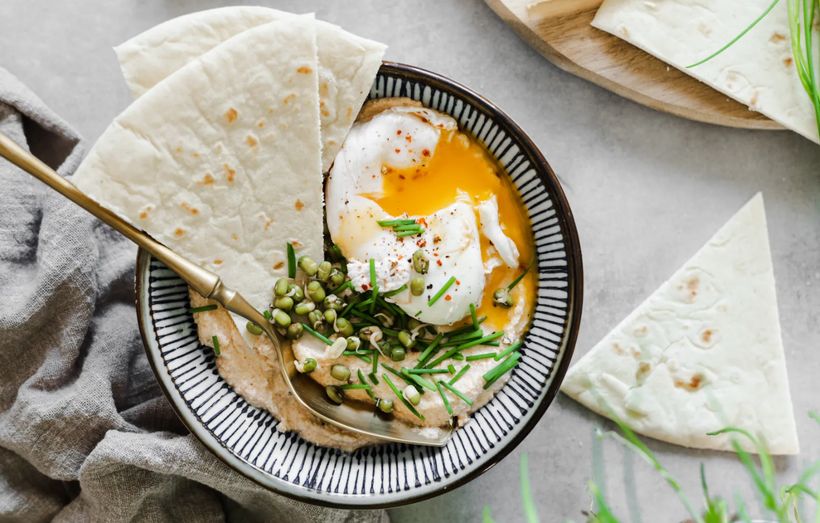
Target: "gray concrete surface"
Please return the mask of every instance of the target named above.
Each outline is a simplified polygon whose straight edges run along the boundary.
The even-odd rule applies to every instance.
[[[753,194],[762,190],[766,200],[785,346],[802,450],[801,456],[776,461],[783,480],[794,478],[803,465],[820,457],[820,428],[807,417],[808,410],[820,408],[820,321],[820,148],[789,132],[751,132],[695,123],[649,110],[555,69],[517,37],[479,0],[369,1],[303,1],[259,2],[291,11],[316,11],[319,17],[390,45],[387,58],[432,69],[470,86],[497,103],[531,134],[561,177],[576,216],[585,259],[586,287],[584,315],[575,357],[580,356],[693,253]],[[16,74],[91,141],[130,101],[110,48],[142,30],[177,15],[223,4],[214,0],[3,0],[0,4],[0,64]],[[476,521],[487,504],[499,522],[524,520],[518,494],[519,456],[525,452],[529,457],[533,487],[542,521],[582,520],[581,511],[591,506],[586,485],[593,471],[592,446],[594,428],[610,426],[564,397],[559,397],[529,437],[507,459],[468,485],[438,498],[390,511],[395,522]],[[685,513],[669,489],[649,467],[612,442],[604,446],[608,494],[620,514],[631,520],[639,507],[644,522],[684,520]],[[652,441],[648,443],[699,504],[698,466],[703,461],[714,490],[732,499],[736,493],[746,497],[753,513],[759,511],[748,480],[734,457],[726,453],[692,451]],[[627,492],[638,492],[631,503]]]

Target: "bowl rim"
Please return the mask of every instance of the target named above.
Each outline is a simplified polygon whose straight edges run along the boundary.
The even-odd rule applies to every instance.
[[[509,442],[485,463],[474,470],[443,485],[438,490],[420,494],[407,494],[394,501],[375,503],[360,503],[368,496],[350,496],[352,503],[324,499],[320,496],[309,496],[286,491],[275,485],[269,475],[255,469],[235,456],[186,413],[181,411],[173,397],[178,391],[170,391],[164,379],[171,380],[166,369],[157,367],[148,344],[148,321],[140,314],[144,307],[141,268],[148,266],[151,256],[140,248],[137,253],[135,272],[135,311],[141,339],[148,360],[163,394],[182,424],[213,454],[230,468],[271,492],[302,502],[331,508],[348,509],[381,509],[392,508],[426,500],[454,490],[482,475],[509,455],[530,433],[539,422],[555,398],[571,361],[577,340],[583,306],[583,265],[579,238],[573,214],[559,179],[539,149],[526,132],[495,104],[466,86],[437,73],[419,67],[397,62],[383,61],[378,73],[409,76],[434,85],[439,89],[456,94],[489,114],[528,149],[536,163],[535,168],[538,177],[545,180],[553,191],[552,200],[557,209],[556,216],[565,235],[568,282],[566,334],[559,351],[563,350],[564,356],[550,376],[550,382],[543,400],[536,407],[531,417],[518,431]]]

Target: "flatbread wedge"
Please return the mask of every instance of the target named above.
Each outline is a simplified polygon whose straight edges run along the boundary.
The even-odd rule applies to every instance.
[[[289,21],[299,16],[293,14],[258,6],[234,6],[201,11],[178,17],[151,28],[114,48],[123,73],[134,98],[141,96],[159,82],[189,62],[230,38],[248,29],[275,21]],[[366,97],[380,66],[386,47],[382,44],[351,34],[332,24],[315,20],[319,68],[319,92],[322,144],[323,172],[328,170]]]
[[[744,30],[770,6],[772,0],[605,0],[591,24],[624,40],[684,72],[815,142],[820,143],[815,115],[811,102],[801,83],[793,62],[786,2],[781,2],[753,29],[724,52],[707,62],[692,68],[687,67],[704,59],[723,47]],[[820,38],[820,31],[815,27],[815,38]]]
[[[72,179],[79,188],[183,256],[215,272],[261,311],[269,305],[273,281],[287,272],[286,243],[291,240],[299,252],[321,260],[323,251],[323,205],[315,24],[310,17],[295,17],[245,30],[189,62],[150,89],[119,115],[100,137]]]
[[[710,436],[706,433],[730,426],[742,428],[762,437],[772,454],[798,454],[798,442],[780,331],[772,264],[769,248],[763,199],[759,193],[738,212],[690,260],[571,368],[562,386],[562,391],[597,413],[608,417],[612,412],[638,433],[660,440],[695,448],[732,450],[729,436]]]

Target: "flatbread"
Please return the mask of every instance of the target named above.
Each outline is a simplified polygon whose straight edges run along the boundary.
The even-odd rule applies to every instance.
[[[813,141],[820,143],[813,107],[800,81],[793,63],[786,3],[782,1],[752,30],[722,54],[703,64],[693,68],[686,67],[707,57],[728,43],[763,13],[771,5],[771,0],[605,0],[591,25],[625,40],[658,58]],[[815,38],[820,38],[820,33],[815,29]]]
[[[236,289],[260,311],[269,305],[274,279],[286,274],[286,242],[291,240],[300,252],[321,260],[323,251],[323,204],[315,25],[310,17],[295,17],[246,30],[181,67],[132,103],[104,132],[74,175],[74,183],[83,191],[180,254],[220,275],[227,285]]]
[[[798,442],[780,332],[774,280],[762,196],[758,194],[679,270],[569,370],[561,390],[592,410],[606,416],[612,411],[638,433],[661,440],[689,447],[732,451],[728,436],[707,436],[708,432],[731,426],[743,428],[763,437],[773,454],[798,454]]]
[[[160,24],[138,35],[115,48],[124,76],[133,96],[137,98],[182,66],[228,39],[250,28],[273,21],[289,21],[297,15],[263,7],[247,6],[236,6],[201,11],[179,17]],[[320,114],[322,127],[323,171],[328,170],[368,93],[379,68],[386,47],[382,44],[353,35],[332,24],[316,20],[315,27],[318,49]]]

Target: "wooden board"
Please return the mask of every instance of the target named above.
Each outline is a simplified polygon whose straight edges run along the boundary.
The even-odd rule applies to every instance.
[[[732,127],[755,129],[783,129],[779,124],[716,91],[704,84],[616,37],[590,26],[600,0],[554,0],[551,5],[537,13],[538,18],[528,15],[527,6],[535,0],[484,0],[487,4],[527,42],[558,67],[645,106],[693,120]],[[579,5],[584,9],[576,12]]]

